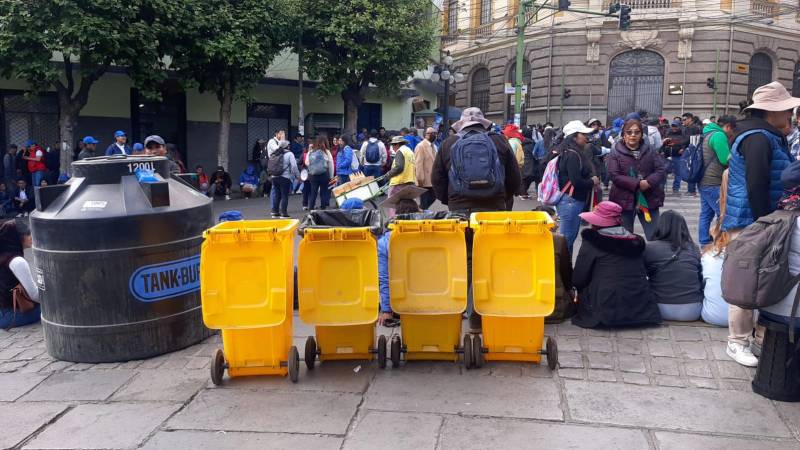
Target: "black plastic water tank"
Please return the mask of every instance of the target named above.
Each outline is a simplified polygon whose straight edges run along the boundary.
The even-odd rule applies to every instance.
[[[180,349],[199,342],[210,334],[203,324],[200,306],[199,279],[200,249],[203,231],[213,225],[212,201],[182,181],[170,176],[167,158],[160,157],[137,157],[114,156],[85,159],[72,164],[72,177],[66,184],[36,188],[36,211],[30,215],[36,274],[42,305],[42,321],[48,354],[62,360],[91,363],[124,361],[149,357]],[[138,169],[153,170],[157,182],[139,182],[136,174]]]

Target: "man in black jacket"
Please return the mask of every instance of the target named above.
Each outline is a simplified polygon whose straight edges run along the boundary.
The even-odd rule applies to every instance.
[[[458,134],[450,136],[442,143],[442,147],[435,157],[432,176],[433,187],[437,198],[453,212],[460,212],[468,214],[472,212],[506,210],[506,202],[512,198],[520,190],[521,182],[520,170],[510,146],[505,137],[499,134],[490,133],[490,139],[494,142],[501,164],[505,170],[504,191],[493,198],[468,198],[449,191],[450,156],[452,147],[460,138]],[[456,133],[463,133],[473,131],[487,133],[492,123],[483,117],[483,114],[479,108],[471,107],[464,110],[460,119],[451,126]]]
[[[451,135],[443,141],[440,151],[436,155],[433,166],[432,179],[433,188],[437,198],[453,212],[465,215],[467,219],[472,212],[499,211],[506,210],[513,200],[513,196],[521,190],[521,177],[518,164],[508,142],[503,135],[488,132],[492,122],[484,118],[481,109],[474,107],[464,109],[461,119],[453,124],[452,128],[457,134]],[[471,131],[488,133],[496,148],[499,160],[504,169],[505,175],[503,192],[491,198],[467,198],[449,190],[449,175],[451,163],[451,149],[460,138],[459,133],[465,134]],[[467,313],[470,321],[470,333],[481,333],[481,318],[473,309],[472,282],[472,235],[468,229],[466,234],[468,286],[469,285]]]

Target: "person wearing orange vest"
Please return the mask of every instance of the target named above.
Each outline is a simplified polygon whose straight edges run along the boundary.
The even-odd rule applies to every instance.
[[[22,157],[27,161],[28,170],[32,177],[33,187],[40,186],[41,182],[45,177],[47,169],[44,160],[44,150],[39,145],[34,143],[35,144],[31,145],[27,154]]]

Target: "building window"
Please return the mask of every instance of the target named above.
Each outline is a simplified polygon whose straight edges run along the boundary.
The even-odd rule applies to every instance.
[[[448,35],[455,35],[458,31],[458,0],[448,0],[447,13],[447,21]]]
[[[772,81],[772,71],[773,69],[772,60],[769,55],[760,52],[755,54],[750,58],[748,89],[748,97],[751,97],[754,91],[759,87],[767,84]]]
[[[471,83],[470,106],[480,108],[482,112],[486,113],[489,107],[490,77],[489,70],[485,68],[480,68],[473,73]]]
[[[623,117],[630,112],[644,110],[654,117],[661,115],[663,102],[664,60],[662,56],[655,52],[644,50],[632,50],[620,54],[611,59],[609,71],[608,114],[607,123],[618,117]]]
[[[530,93],[531,89],[530,82],[531,77],[530,66],[527,60],[525,60],[523,66],[522,85],[528,85],[528,92],[523,98],[523,108],[521,111],[521,126],[526,125],[526,119],[525,108],[529,108]],[[506,119],[509,123],[514,121],[515,104],[514,106],[513,102],[515,99],[515,94],[509,94],[507,101],[507,110]],[[507,78],[507,82],[516,87],[516,61],[510,66]]]
[[[797,96],[800,95],[800,60],[795,65],[793,74],[792,93],[793,96]]]
[[[480,0],[480,24],[483,25],[488,23],[492,21],[492,4],[491,0]]]

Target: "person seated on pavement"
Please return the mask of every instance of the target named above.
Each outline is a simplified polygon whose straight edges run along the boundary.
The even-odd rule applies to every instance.
[[[659,218],[650,241],[646,245],[644,259],[650,286],[663,319],[677,321],[699,321],[703,304],[702,277],[699,249],[692,239],[685,218],[671,209],[662,214]]]
[[[38,294],[38,289],[31,273],[31,269],[23,254],[24,249],[32,247],[31,235],[27,220],[12,220],[0,223],[0,329],[4,329],[36,323],[40,320],[41,312]]]
[[[197,165],[195,169],[198,179],[198,186],[201,193],[208,195],[210,187],[210,183],[208,175],[206,174],[202,165]]]
[[[251,198],[258,187],[259,182],[259,178],[254,165],[252,164],[248,164],[247,168],[244,170],[239,179],[239,183],[242,194],[244,198]]]
[[[555,257],[555,306],[554,310],[545,320],[546,323],[560,323],[574,316],[577,307],[575,300],[574,289],[572,285],[572,279],[573,273],[572,262],[567,245],[566,238],[557,232],[555,227],[552,233]],[[559,220],[554,208],[550,206],[541,205],[534,208],[534,211],[539,211],[548,213],[557,226]]]
[[[788,168],[784,170],[781,176],[781,181],[785,192],[777,204],[779,210],[792,211],[800,211],[800,161],[795,161]],[[770,320],[789,325],[791,317],[795,318],[794,326],[796,330],[800,330],[800,321],[795,320],[800,316],[800,306],[792,313],[798,286],[796,285],[782,300],[771,306],[759,309],[759,313]],[[792,275],[800,274],[800,217],[797,218],[792,234],[789,255],[789,270]]]
[[[0,217],[4,218],[13,217],[14,213],[14,208],[12,202],[12,198],[6,188],[6,184],[1,182],[0,183]]]
[[[721,282],[722,268],[726,249],[730,241],[729,233],[721,229],[721,223],[725,214],[725,204],[727,192],[727,170],[722,173],[722,183],[720,191],[720,214],[718,220],[711,233],[713,237],[713,242],[703,248],[701,258],[704,294],[703,305],[701,312],[702,319],[707,323],[722,327],[729,327],[729,305],[722,296]]]
[[[581,231],[582,241],[573,273],[573,283],[578,290],[578,314],[572,318],[572,323],[583,328],[634,326],[661,323],[661,317],[648,281],[643,258],[646,243],[641,236],[629,232],[622,224],[622,208],[617,204],[606,200],[598,204],[592,212],[583,213],[579,216],[592,226]]]
[[[378,239],[377,247],[378,251],[379,283],[380,299],[380,313],[378,319],[378,324],[384,326],[397,326],[399,317],[393,311],[390,304],[389,277],[389,242],[392,231],[388,230]],[[409,214],[417,213],[422,211],[417,203],[417,199],[427,190],[411,185],[407,185],[396,191],[385,200],[381,205],[382,208],[391,208],[395,210],[396,215]]]
[[[222,197],[229,198],[232,181],[230,175],[225,170],[223,166],[218,166],[216,171],[212,175],[210,181],[211,187],[210,191],[214,197]]]
[[[34,209],[35,205],[35,201],[34,192],[32,188],[28,186],[26,180],[21,178],[17,180],[17,187],[14,192],[13,203],[14,211],[19,215],[26,215]]]

